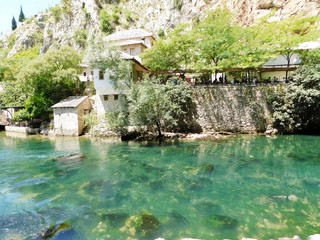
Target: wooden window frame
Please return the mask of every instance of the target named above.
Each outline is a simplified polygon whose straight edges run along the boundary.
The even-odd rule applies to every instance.
[[[99,80],[104,80],[104,72],[103,71],[99,71]],[[101,79],[101,77],[102,77],[102,78]]]

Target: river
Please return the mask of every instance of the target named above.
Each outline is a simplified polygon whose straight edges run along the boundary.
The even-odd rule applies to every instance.
[[[161,237],[165,239],[199,238],[204,239],[235,239],[248,238],[267,239],[298,235],[303,239],[312,234],[320,233],[320,137],[299,135],[285,136],[240,136],[214,141],[175,142],[159,144],[121,142],[105,139],[71,138],[52,138],[37,136],[27,136],[0,132],[0,239],[37,239],[51,226],[58,226],[62,223],[67,224],[67,228],[53,233],[51,239],[153,239]],[[143,215],[152,219],[149,224],[145,222],[139,225],[136,220]],[[79,154],[72,157],[65,157],[73,154]]]

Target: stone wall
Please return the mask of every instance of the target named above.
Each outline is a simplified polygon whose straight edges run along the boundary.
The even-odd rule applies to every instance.
[[[204,132],[222,132],[245,133],[261,133],[266,131],[270,122],[270,113],[267,102],[268,93],[275,91],[275,86],[269,85],[215,85],[213,86],[194,86],[194,100],[197,105],[197,112],[198,116],[196,120]]]

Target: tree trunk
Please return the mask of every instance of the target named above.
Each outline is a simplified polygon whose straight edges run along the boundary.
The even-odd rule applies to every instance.
[[[286,56],[287,60],[287,64],[286,75],[286,79],[288,79],[288,72],[289,70],[288,69],[290,65],[290,57],[291,59],[290,55],[288,55]]]
[[[159,133],[158,138],[162,138],[161,127],[160,123],[157,122],[156,125],[157,125],[158,133],[158,135]]]

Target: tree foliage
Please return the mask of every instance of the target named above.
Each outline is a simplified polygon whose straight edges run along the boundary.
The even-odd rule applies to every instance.
[[[101,30],[105,33],[110,34],[114,31],[114,27],[112,21],[112,17],[105,8],[100,11],[100,26]]]
[[[22,5],[20,8],[19,21],[19,22],[23,22],[25,20],[25,16],[22,9]]]
[[[144,64],[150,67],[150,69],[154,71],[161,70],[180,70],[183,75],[187,69],[191,68],[193,63],[194,49],[195,40],[192,36],[187,30],[189,24],[183,24],[176,27],[174,31],[169,35],[167,39],[161,39],[155,43],[155,45],[153,48],[146,50],[142,56],[144,60]]]
[[[289,85],[287,91],[277,92],[273,104],[274,113],[273,114],[273,118],[274,126],[282,132],[287,133],[320,133],[320,64],[319,63],[312,65],[303,65],[293,74],[293,80]]]
[[[130,120],[135,125],[142,126],[146,126],[150,129],[156,129],[160,138],[162,135],[162,131],[166,129],[175,129],[177,130],[182,119],[187,115],[194,116],[195,112],[188,111],[192,106],[192,92],[190,86],[184,81],[168,81],[167,84],[160,84],[157,79],[153,78],[134,84],[129,95],[129,100]]]
[[[21,70],[17,77],[17,86],[21,86],[21,90],[26,97],[25,106],[30,118],[36,118],[40,117],[45,118],[52,112],[51,106],[56,103],[69,96],[82,94],[84,88],[83,84],[79,81],[79,74],[81,70],[79,66],[81,59],[75,50],[69,47],[64,46],[59,50],[53,49],[31,61],[24,67]]]
[[[13,31],[17,28],[17,23],[14,17],[12,19],[12,26],[11,27]]]
[[[204,18],[191,24],[180,25],[164,39],[160,39],[152,48],[147,50],[142,56],[145,64],[149,66],[151,70],[158,71],[177,70],[183,74],[187,68],[188,69],[201,72],[207,70],[214,72],[223,71],[233,68],[248,70],[256,69],[265,63],[266,61],[279,55],[283,55],[287,61],[289,67],[292,54],[297,52],[296,47],[303,42],[317,39],[319,35],[319,17],[311,17],[305,18],[301,15],[290,18],[286,20],[275,22],[269,22],[270,14],[262,18],[255,24],[249,27],[241,27],[236,20],[234,15],[225,9],[217,8],[216,10],[207,12]]]
[[[320,19],[317,17],[308,17],[304,18],[299,15],[297,16],[293,16],[285,20],[274,22],[268,23],[268,27],[269,31],[273,33],[273,39],[271,43],[273,47],[272,51],[283,56],[287,62],[287,67],[289,67],[291,58],[293,54],[297,52],[296,48],[300,43],[312,40],[317,39],[319,35],[319,30],[320,29],[316,30],[317,26],[316,23]],[[288,71],[286,71],[286,78],[288,78]]]

